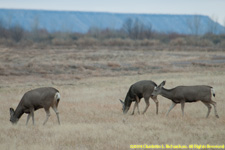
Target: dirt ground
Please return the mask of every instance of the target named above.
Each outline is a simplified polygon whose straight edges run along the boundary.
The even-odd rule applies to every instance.
[[[33,149],[52,149],[56,150],[77,149],[129,149],[131,145],[137,144],[140,145],[184,145],[188,146],[192,144],[205,145],[223,145],[225,140],[225,103],[224,99],[225,71],[225,52],[221,51],[183,51],[145,50],[85,49],[61,48],[37,49],[32,48],[28,49],[7,48],[1,47],[0,50],[0,123],[0,149]],[[165,88],[172,88],[179,85],[209,85],[214,87],[216,91],[217,110],[220,117],[219,119],[215,118],[213,107],[209,118],[206,119],[207,108],[203,103],[198,102],[185,105],[185,115],[182,119],[181,107],[178,104],[170,113],[168,117],[165,117],[165,112],[170,108],[171,101],[158,95],[159,105],[159,114],[156,115],[155,103],[150,99],[150,106],[145,115],[138,115],[137,112],[132,117],[130,109],[127,115],[123,115],[122,111],[122,107],[118,99],[124,99],[130,85],[139,80],[152,80],[159,84],[164,80],[167,80]],[[58,89],[61,95],[61,99],[59,106],[61,125],[58,125],[55,113],[51,109],[51,115],[46,125],[42,125],[45,118],[45,111],[41,109],[35,112],[35,127],[30,121],[28,126],[25,126],[26,120],[26,114],[22,116],[17,125],[12,125],[9,120],[9,108],[12,107],[15,109],[24,93],[28,90],[43,86],[52,86]],[[140,110],[144,110],[145,104],[141,99],[140,106]]]

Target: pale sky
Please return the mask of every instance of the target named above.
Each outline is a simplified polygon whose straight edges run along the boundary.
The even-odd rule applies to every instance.
[[[206,15],[217,21],[222,25],[225,25],[225,0],[0,0],[0,8],[26,9],[30,9],[53,10],[58,10],[81,11],[92,11],[103,12],[134,13],[157,14],[197,14]]]

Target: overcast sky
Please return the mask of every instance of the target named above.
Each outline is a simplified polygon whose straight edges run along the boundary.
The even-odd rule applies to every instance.
[[[213,18],[214,20],[218,20],[220,24],[225,25],[225,0],[35,0],[0,0],[0,8],[5,8],[26,9],[30,9],[53,10],[61,10],[84,11],[89,11],[108,12],[131,13],[137,13],[158,14],[199,14],[206,15]]]

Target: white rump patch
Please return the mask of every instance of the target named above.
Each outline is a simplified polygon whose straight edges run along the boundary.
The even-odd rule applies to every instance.
[[[55,99],[58,100],[60,100],[61,96],[60,98],[60,93],[58,91],[55,95]]]
[[[213,88],[211,88],[211,95],[215,96],[215,89]]]

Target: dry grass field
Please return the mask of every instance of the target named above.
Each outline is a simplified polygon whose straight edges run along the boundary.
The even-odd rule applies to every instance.
[[[186,145],[195,144],[204,145],[208,144],[215,145],[221,145],[225,144],[225,104],[224,96],[225,82],[225,52],[190,51],[192,52],[180,51],[116,50],[100,50],[48,49],[44,50],[34,49],[26,50],[10,48],[0,48],[0,120],[0,149],[12,150],[16,149],[21,150],[27,149],[34,150],[46,149],[59,150],[76,149],[80,150],[99,149],[130,149],[130,145],[134,144],[163,145],[169,144],[178,145]],[[133,108],[133,103],[127,115],[123,115],[121,108],[122,107],[118,99],[124,99],[130,85],[137,81],[146,79],[153,80],[158,84],[165,80],[167,81],[165,87],[170,88],[180,85],[194,85],[201,84],[213,86],[216,90],[216,96],[217,108],[220,119],[215,118],[213,107],[209,118],[206,119],[207,108],[203,103],[199,102],[185,105],[185,116],[182,118],[181,108],[179,104],[171,111],[168,117],[165,117],[165,112],[170,108],[171,101],[158,95],[159,105],[159,115],[155,114],[155,104],[151,99],[149,108],[145,115],[130,115]],[[43,86],[52,86],[58,89],[61,94],[61,100],[59,106],[61,125],[58,125],[55,113],[51,109],[51,116],[44,127],[42,124],[45,118],[45,111],[41,109],[35,112],[35,125],[33,126],[31,120],[26,127],[26,115],[22,116],[17,125],[12,125],[9,120],[9,107],[16,108],[21,98],[26,91]],[[142,111],[145,106],[144,100],[140,101],[140,110]]]

